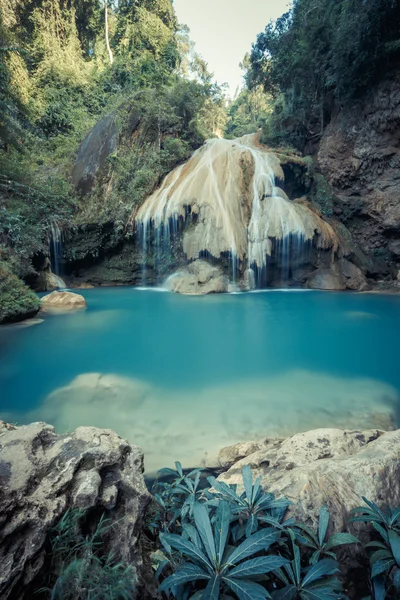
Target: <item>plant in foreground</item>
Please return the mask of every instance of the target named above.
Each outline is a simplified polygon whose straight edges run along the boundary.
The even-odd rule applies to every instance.
[[[294,525],[294,520],[290,519],[282,523],[284,515],[291,502],[285,498],[280,499],[276,499],[272,493],[268,493],[264,491],[261,485],[261,477],[258,477],[253,485],[251,468],[247,465],[242,468],[242,475],[244,490],[242,494],[238,494],[236,485],[228,485],[211,477],[208,480],[213,490],[210,494],[209,504],[217,506],[221,499],[225,500],[232,506],[232,514],[233,520],[238,522],[233,529],[233,537],[235,541],[240,539],[245,535],[248,537],[258,530],[260,523],[266,523],[279,529],[283,526],[287,526]]]
[[[339,579],[335,575],[339,570],[337,561],[329,558],[323,559],[309,567],[301,569],[300,550],[297,545],[293,541],[293,548],[294,558],[289,565],[285,565],[283,570],[279,569],[276,574],[278,578],[284,584],[283,588],[273,593],[273,600],[292,600],[296,599],[307,600],[340,600],[345,598],[342,592],[342,585]]]
[[[382,511],[375,503],[369,501],[363,497],[366,506],[358,507],[352,510],[351,522],[362,522],[371,523],[374,528],[379,535],[380,539],[371,541],[364,546],[368,550],[373,550],[370,556],[372,587],[375,600],[383,600],[389,597],[400,598],[400,506],[396,509],[390,509],[386,512]],[[393,597],[391,594],[393,590]]]
[[[51,600],[130,600],[134,595],[136,588],[136,571],[133,566],[125,563],[117,562],[113,554],[104,552],[104,536],[116,524],[109,519],[101,517],[93,533],[86,535],[82,534],[81,525],[85,518],[85,511],[69,509],[63,516],[54,529],[51,540],[53,569],[56,573],[56,578],[53,586],[40,590],[42,592],[49,592]]]
[[[322,506],[319,513],[318,532],[316,533],[309,527],[300,523],[296,523],[294,530],[297,539],[302,544],[314,551],[310,559],[310,565],[316,564],[322,555],[327,555],[336,560],[336,555],[331,549],[343,545],[359,543],[359,540],[354,536],[348,533],[337,533],[333,534],[326,540],[326,536],[330,518],[329,510],[326,506]]]
[[[212,523],[205,504],[195,504],[193,512],[195,526],[184,531],[190,538],[188,540],[186,535],[160,534],[160,540],[169,555],[175,550],[185,561],[177,567],[175,572],[162,582],[159,591],[170,592],[174,598],[187,598],[190,594],[182,595],[191,586],[193,594],[192,599],[219,600],[222,594],[233,592],[240,600],[263,600],[270,597],[268,591],[255,580],[287,564],[288,560],[279,555],[251,557],[260,552],[267,551],[282,533],[274,528],[265,528],[250,536],[236,548],[228,545],[232,512],[231,507],[228,502],[221,500]],[[193,582],[204,582],[204,588],[196,592],[192,587]]]

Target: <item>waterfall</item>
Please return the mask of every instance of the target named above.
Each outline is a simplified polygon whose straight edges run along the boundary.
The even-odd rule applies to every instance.
[[[62,233],[56,220],[52,220],[50,224],[51,228],[50,249],[50,255],[52,272],[59,277],[61,274],[61,263],[60,259],[62,255]]]
[[[275,272],[279,271],[282,282],[289,281],[291,270],[301,263],[311,246],[327,249],[337,245],[336,235],[331,227],[305,202],[291,201],[279,186],[284,176],[278,157],[260,144],[257,135],[251,134],[234,140],[216,139],[208,140],[203,147],[196,151],[188,161],[171,172],[164,180],[161,186],[143,204],[135,217],[137,233],[141,241],[143,262],[142,279],[146,281],[147,264],[151,254],[156,274],[178,242],[188,261],[204,258],[229,261],[231,279],[234,283],[238,275],[252,269],[257,287],[264,287],[268,281],[268,270],[273,267]]]

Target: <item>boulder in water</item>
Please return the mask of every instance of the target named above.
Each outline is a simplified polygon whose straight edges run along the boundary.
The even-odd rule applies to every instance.
[[[86,308],[86,303],[84,297],[78,294],[70,292],[65,292],[55,291],[47,295],[42,298],[42,307],[46,309],[49,308],[63,309],[67,309]]]
[[[224,293],[229,291],[229,279],[222,272],[220,268],[211,265],[206,261],[200,259],[189,264],[187,269],[178,272],[169,277],[166,282],[166,286],[172,291],[183,294],[192,295],[200,295],[214,293]]]
[[[0,421],[0,536],[0,596],[3,600],[12,599],[33,598],[42,573],[49,544],[48,535],[68,509],[96,509],[88,513],[89,525],[95,526],[100,514],[106,511],[114,523],[111,534],[105,537],[105,550],[114,553],[115,559],[130,563],[140,570],[143,563],[139,537],[143,524],[146,507],[150,499],[143,479],[143,454],[139,447],[130,445],[111,430],[98,429],[93,427],[80,427],[72,433],[58,436],[52,427],[44,423],[34,423],[26,426],[16,427]]]

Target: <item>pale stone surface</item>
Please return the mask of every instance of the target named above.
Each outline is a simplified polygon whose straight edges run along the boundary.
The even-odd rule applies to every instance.
[[[362,504],[362,495],[381,506],[400,506],[400,430],[385,432],[378,430],[355,431],[334,429],[318,429],[298,434],[284,440],[267,440],[265,446],[235,463],[226,473],[220,475],[219,479],[229,484],[242,484],[241,469],[246,464],[251,466],[254,478],[261,475],[264,488],[279,497],[285,496],[294,503],[289,512],[300,520],[316,524],[320,506],[327,504],[332,516],[331,523],[332,528],[338,531],[345,528],[351,509]],[[221,456],[231,455],[231,449],[223,449]]]
[[[189,264],[186,270],[179,271],[168,278],[165,285],[172,291],[183,294],[192,295],[199,295],[213,293],[221,293],[228,292],[229,286],[229,280],[218,267],[214,267],[204,260],[198,260]]]
[[[307,283],[307,287],[312,289],[327,290],[342,290],[346,289],[346,285],[344,277],[335,269],[322,268],[317,270],[308,278]]]
[[[45,272],[46,284],[46,288],[47,290],[54,289],[65,288],[67,287],[63,279],[50,271],[51,272]]]
[[[86,302],[83,296],[72,292],[63,292],[55,291],[47,295],[42,298],[42,306],[47,309],[48,308],[54,308],[69,309],[82,308],[86,307]]]
[[[192,216],[196,215],[195,222],[191,221],[192,226],[186,228],[183,237],[183,252],[189,260],[199,259],[205,251],[217,260],[228,253],[250,266],[255,264],[259,267],[266,266],[266,255],[272,254],[272,239],[281,240],[289,233],[303,240],[312,241],[318,249],[338,249],[338,239],[332,227],[307,202],[291,202],[282,189],[276,186],[275,179],[283,182],[284,176],[278,156],[259,143],[259,134],[250,134],[234,140],[210,139],[185,163],[176,168],[166,177],[161,185],[132,216],[138,226],[147,231],[149,227],[168,227],[171,220],[186,219],[189,209]]]
[[[15,427],[0,421],[0,596],[3,600],[33,597],[30,584],[39,573],[44,563],[47,535],[68,508],[93,508],[110,510],[109,517],[116,521],[113,531],[106,541],[107,549],[115,553],[116,559],[131,562],[139,569],[142,565],[142,553],[138,538],[143,525],[145,510],[150,498],[143,479],[143,454],[139,447],[130,445],[113,431],[91,427],[80,427],[71,434],[57,435],[52,427],[44,423],[33,423],[27,426]]]
[[[351,262],[344,258],[341,258],[337,263],[340,273],[344,276],[345,280],[346,288],[354,290],[365,291],[370,288],[367,283],[364,275],[361,270],[355,265]]]

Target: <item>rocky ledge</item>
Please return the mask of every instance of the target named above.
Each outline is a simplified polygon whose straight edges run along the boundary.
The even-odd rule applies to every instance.
[[[114,525],[107,539],[107,551],[113,552],[115,559],[134,564],[139,576],[143,564],[142,551],[139,538],[143,523],[146,507],[150,499],[143,479],[143,454],[139,447],[130,445],[111,430],[103,430],[90,427],[81,427],[71,434],[57,435],[52,427],[43,423],[35,423],[18,428],[0,421],[0,598],[16,600],[31,598],[42,582],[41,576],[46,569],[49,535],[56,524],[69,508],[86,509],[95,526],[101,512],[112,516]]]
[[[149,597],[145,581],[149,582],[149,550],[145,550],[145,516],[151,497],[146,489],[143,476],[143,453],[137,446],[131,446],[112,431],[82,426],[71,434],[57,435],[51,426],[41,423],[18,427],[0,421],[0,597],[4,600],[28,600],[43,583],[43,577],[49,567],[49,538],[54,528],[69,508],[86,509],[87,525],[96,527],[100,514],[106,514],[114,524],[104,540],[105,550],[119,560],[135,568],[139,598]],[[330,530],[338,532],[347,529],[350,509],[363,503],[360,497],[365,496],[383,508],[400,506],[400,431],[318,429],[283,439],[272,439],[238,444],[221,450],[216,468],[220,472],[219,479],[229,484],[242,485],[241,469],[245,465],[250,465],[254,476],[261,476],[264,489],[292,501],[289,512],[301,521],[316,526],[320,506],[328,505],[331,514]],[[357,569],[357,547],[346,552],[342,561],[347,571]],[[355,534],[363,540],[363,524],[355,524]]]
[[[322,505],[327,505],[332,515],[332,525],[336,531],[344,530],[351,509],[362,504],[362,495],[382,507],[400,505],[400,430],[386,432],[379,430],[358,431],[333,429],[318,429],[304,433],[300,433],[286,439],[269,439],[258,442],[241,443],[224,449],[220,452],[216,468],[224,472],[218,478],[228,484],[242,484],[241,471],[244,465],[250,465],[254,477],[261,476],[263,488],[279,497],[284,496],[293,502],[290,513],[299,520],[313,525],[317,523],[319,510]]]

